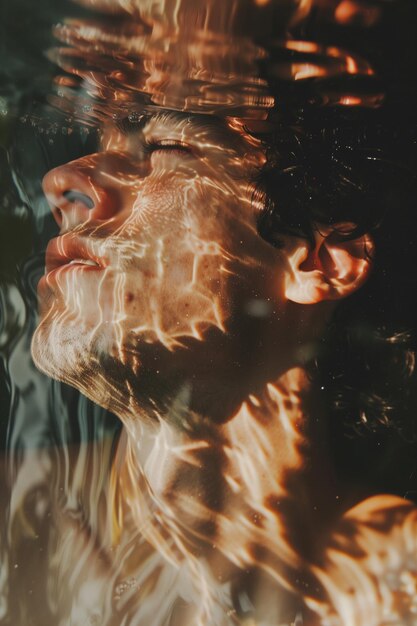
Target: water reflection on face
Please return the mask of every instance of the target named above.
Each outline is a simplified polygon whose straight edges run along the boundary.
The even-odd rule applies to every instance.
[[[312,593],[306,600],[317,613],[316,585],[308,589],[296,572],[305,570],[321,519],[331,516],[333,486],[322,444],[322,422],[302,406],[309,382],[299,366],[314,355],[313,339],[320,335],[336,300],[356,291],[368,277],[372,245],[366,235],[355,241],[333,237],[332,227],[314,229],[314,243],[287,236],[285,252],[265,243],[258,234],[254,179],[265,160],[264,149],[234,120],[162,110],[151,113],[132,112],[128,117],[103,124],[99,151],[48,172],[43,187],[61,232],[46,248],[46,272],[39,285],[40,321],[31,345],[37,366],[52,377],[73,385],[98,404],[114,411],[126,424],[114,464],[106,520],[90,527],[111,562],[98,604],[107,598],[110,578],[126,581],[127,572],[139,575],[135,624],[165,624],[176,596],[194,604],[189,616],[168,622],[204,626],[234,622],[234,606],[246,604],[233,596],[233,586],[249,587],[262,624],[293,623],[301,594]],[[66,518],[56,552],[69,571],[81,553],[84,570],[73,589],[62,584],[72,606],[77,607],[77,585],[94,585],[102,574],[102,564],[94,572],[95,547],[89,555],[84,545],[85,527],[75,528],[81,547],[68,537]],[[316,66],[304,63],[289,74],[300,79],[317,71]],[[326,617],[341,595],[337,592],[319,608]],[[107,545],[100,527],[108,524],[113,532]],[[166,87],[166,76],[156,63],[155,77]],[[335,558],[331,579],[345,574]],[[87,71],[91,83],[103,85],[102,76]],[[331,590],[325,569],[317,577]],[[292,49],[305,53],[305,44],[292,44]],[[171,82],[175,92],[179,80],[174,74]],[[121,536],[119,552],[110,553]],[[133,537],[134,548],[123,551]],[[362,66],[350,63],[353,74]],[[227,598],[222,586],[230,582]],[[145,85],[161,85],[146,78]],[[221,426],[213,429],[212,418]]]
[[[154,372],[163,368],[164,357],[177,350],[176,367],[186,367],[189,375],[213,360],[219,337],[239,324],[243,303],[258,298],[262,304],[280,291],[276,279],[270,279],[281,256],[257,235],[252,181],[264,158],[262,150],[255,142],[216,118],[160,112],[152,115],[131,117],[103,129],[101,151],[50,171],[44,179],[44,189],[60,229],[60,235],[51,241],[46,252],[46,272],[40,283],[41,323],[33,340],[33,352],[39,366],[52,376],[74,384],[103,405],[104,385],[98,367],[106,361],[106,376],[111,382],[112,408],[116,411],[120,402],[125,415],[127,386],[136,380],[144,362]],[[203,339],[205,343],[205,355],[189,348]]]
[[[50,171],[44,179],[44,189],[61,232],[49,243],[46,254],[46,272],[39,285],[41,319],[32,343],[33,355],[41,370],[74,386],[100,405],[111,408],[127,426],[128,443],[121,445],[113,470],[115,493],[110,499],[109,519],[117,519],[118,534],[128,537],[138,532],[169,563],[173,559],[199,571],[198,585],[206,587],[213,571],[226,578],[242,562],[241,543],[246,549],[244,561],[251,565],[255,559],[248,547],[256,533],[260,544],[271,533],[270,550],[261,560],[279,562],[273,569],[279,581],[283,580],[284,560],[298,560],[282,539],[281,516],[273,516],[272,527],[256,532],[258,508],[263,511],[271,489],[280,489],[281,465],[291,467],[300,463],[296,448],[302,438],[294,426],[283,437],[283,427],[271,417],[282,400],[293,419],[297,414],[298,376],[281,394],[271,387],[263,400],[252,399],[249,409],[243,402],[255,387],[264,395],[265,383],[287,369],[285,340],[288,328],[283,322],[284,263],[282,253],[261,239],[256,229],[257,213],[253,181],[264,160],[263,148],[242,130],[214,117],[161,112],[145,116],[132,116],[102,129],[101,151]],[[271,469],[260,488],[253,489],[239,467],[243,462],[249,475],[259,460]],[[261,432],[257,441],[259,412],[266,419],[268,432],[283,442],[280,456],[271,444],[265,451]],[[206,418],[233,424],[213,432]],[[233,502],[226,516],[217,510],[222,497]],[[204,556],[211,568],[197,566],[196,554]],[[197,611],[208,615],[210,603],[206,599]],[[241,493],[233,495],[233,483],[242,480]],[[180,576],[179,587],[188,585],[188,574]],[[277,341],[286,359],[276,354]],[[248,452],[242,462],[241,452],[244,447]],[[133,529],[125,518],[133,517]]]

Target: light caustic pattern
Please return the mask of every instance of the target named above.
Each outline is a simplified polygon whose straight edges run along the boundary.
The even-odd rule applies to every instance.
[[[212,328],[224,333],[226,323],[233,313],[229,291],[233,280],[244,285],[247,269],[256,264],[260,247],[266,256],[267,244],[258,244],[249,182],[262,158],[260,151],[223,125],[203,122],[182,115],[160,114],[150,118],[143,128],[106,129],[103,139],[103,151],[54,170],[47,175],[44,185],[51,207],[61,227],[61,234],[49,244],[46,254],[46,274],[40,283],[42,319],[33,339],[33,353],[40,367],[52,376],[77,385],[80,371],[85,373],[85,391],[95,384],[91,373],[99,377],[100,359],[108,356],[121,366],[121,373],[127,366],[136,376],[141,364],[141,345],[156,345],[167,352],[184,345],[186,340],[200,340]],[[126,389],[120,380],[120,400],[126,410]],[[100,405],[107,392],[105,385],[97,390]],[[247,155],[243,160],[239,155],[243,148]],[[111,395],[118,394],[111,384]]]
[[[55,575],[50,588],[58,605],[71,604],[71,623],[78,626],[94,616],[98,623],[123,623],[139,626],[178,623],[183,626],[292,625],[295,613],[287,597],[301,593],[305,599],[297,623],[313,626],[378,626],[415,624],[416,571],[416,509],[403,500],[386,495],[368,499],[345,514],[328,539],[322,555],[316,564],[304,557],[300,539],[292,530],[300,516],[308,516],[309,505],[302,496],[309,446],[299,390],[306,384],[302,372],[296,369],[269,386],[260,394],[251,396],[224,427],[215,430],[200,422],[198,432],[180,433],[162,418],[151,427],[142,421],[128,424],[112,466],[112,483],[108,499],[107,528],[100,530],[100,521],[86,535],[82,519],[73,516],[69,526],[65,516],[53,560]],[[247,616],[236,610],[232,587],[239,589],[239,573],[257,572],[248,591],[243,580],[238,596]],[[212,486],[223,505],[213,502]],[[76,473],[82,481],[86,466]],[[302,531],[304,536],[310,531],[307,522]],[[302,571],[308,584],[301,585]],[[293,471],[290,490],[288,479]]]
[[[51,556],[48,585],[49,604],[59,626],[93,624],[108,626],[278,626],[297,623],[309,626],[378,626],[415,624],[416,515],[410,504],[388,497],[367,500],[346,514],[330,533],[323,529],[321,555],[313,550],[321,517],[312,515],[326,481],[326,464],[319,458],[322,474],[312,471],[321,436],[311,425],[321,421],[303,407],[303,393],[309,385],[304,371],[295,367],[294,346],[306,342],[307,309],[297,318],[293,307],[287,316],[282,297],[288,278],[297,273],[293,263],[258,237],[252,180],[265,159],[260,144],[245,134],[243,123],[180,113],[133,110],[127,119],[112,120],[112,106],[146,93],[154,105],[207,112],[243,107],[260,120],[273,104],[264,81],[252,76],[257,61],[265,52],[246,42],[244,55],[228,36],[239,3],[203,3],[213,10],[199,13],[200,2],[81,0],[90,7],[136,15],[153,24],[150,37],[137,22],[121,36],[106,23],[69,22],[55,30],[58,37],[73,48],[56,50],[54,59],[72,75],[56,79],[63,94],[80,79],[98,117],[104,121],[100,151],[50,171],[43,187],[61,231],[46,252],[46,272],[39,287],[40,321],[31,346],[38,367],[52,377],[74,386],[95,402],[119,415],[124,427],[116,455],[112,460],[110,487],[86,445],[81,447],[70,480],[71,462],[65,449],[61,472],[48,471],[68,499],[56,507],[56,534],[48,546]],[[373,75],[368,65],[351,56],[303,42],[287,42],[294,55],[311,52],[318,60],[277,64],[277,77],[299,79],[343,73]],[[216,18],[224,37],[179,37],[194,9],[210,31]],[[335,278],[339,290],[345,284],[348,256],[332,251],[328,240],[324,245],[340,272]],[[262,326],[244,313],[247,302],[265,304],[269,317]],[[286,20],[309,9],[309,1],[280,2]],[[312,282],[297,298],[301,305],[315,300],[317,288]],[[255,348],[248,355],[241,347],[246,342]],[[164,42],[163,30],[175,35]],[[86,60],[80,69],[73,60]],[[262,345],[262,359],[254,353]],[[104,488],[99,494],[94,479]]]
[[[80,4],[106,12],[139,16],[146,23],[156,28],[168,31],[181,29],[182,34],[197,29],[211,30],[227,33],[244,33],[253,36],[261,32],[264,36],[271,30],[271,19],[274,20],[275,32],[279,29],[284,29],[290,21],[302,18],[307,14],[312,4],[312,0],[250,0],[246,2],[239,0],[230,0],[226,4],[220,0],[77,0]],[[256,8],[260,6],[264,6],[264,12],[260,13]],[[276,12],[280,12],[277,20]]]
[[[40,284],[41,320],[31,347],[38,365],[50,375],[75,386],[98,403],[114,410],[124,422],[127,441],[113,467],[113,492],[110,509],[111,526],[105,534],[111,545],[124,545],[129,557],[113,555],[115,563],[141,580],[132,623],[145,624],[150,607],[160,606],[160,625],[164,624],[175,596],[191,603],[190,614],[182,623],[205,626],[236,621],[230,590],[231,580],[255,567],[274,580],[279,590],[270,610],[278,617],[294,587],[289,574],[301,563],[296,548],[285,536],[291,524],[285,511],[285,475],[304,464],[298,448],[305,442],[298,425],[300,374],[291,375],[240,403],[223,426],[192,409],[186,383],[211,370],[214,353],[231,323],[237,324],[235,304],[257,296],[266,300],[271,288],[270,274],[281,261],[281,255],[260,239],[256,231],[256,213],[250,181],[264,157],[258,145],[221,123],[162,113],[128,129],[115,127],[103,131],[102,151],[51,171],[44,181],[45,191],[62,233],[48,245],[45,275]],[[150,371],[168,385],[178,369],[186,382],[162,403],[151,396],[142,401],[149,388],[146,379]],[[96,600],[102,578],[81,535],[79,548],[86,577],[92,576]],[[84,605],[84,590],[73,588],[73,610]],[[146,591],[152,579],[161,581],[154,596]],[[68,553],[69,544],[64,540],[58,552]],[[204,348],[202,357],[197,353],[200,343]],[[146,346],[153,350],[147,362]]]
[[[323,588],[323,598],[307,598],[306,602],[320,618],[313,622],[324,626],[347,626],[354,625],[385,626],[415,626],[417,622],[417,513],[415,507],[405,500],[393,496],[381,495],[366,500],[355,507],[345,515],[333,533],[320,566],[313,566],[312,570]]]
[[[204,385],[214,385],[208,401],[220,394],[220,405],[234,392],[232,343],[224,343],[231,326],[235,330],[245,323],[236,313],[248,299],[275,296],[270,321],[273,334],[279,331],[272,323],[285,314],[280,297],[292,265],[257,236],[253,190],[248,183],[263,159],[260,147],[225,124],[177,114],[158,113],[128,127],[113,126],[103,131],[102,151],[51,171],[44,181],[45,191],[62,233],[48,245],[45,275],[39,287],[41,319],[33,340],[33,354],[39,367],[52,376],[75,386],[100,405],[113,409],[126,426],[113,467],[107,514],[86,532],[82,522],[61,520],[65,532],[59,535],[52,560],[55,611],[69,607],[62,623],[82,624],[94,618],[106,625],[124,615],[132,626],[165,625],[171,613],[180,612],[180,626],[221,626],[235,623],[288,624],[295,619],[294,597],[299,597],[298,609],[312,612],[305,622],[325,626],[381,626],[414,616],[413,512],[396,501],[367,501],[346,515],[317,564],[305,544],[314,541],[315,526],[309,521],[322,482],[306,488],[315,441],[300,393],[309,386],[302,370],[290,369],[284,358],[279,368],[287,374],[268,377],[266,365],[253,393],[245,389],[244,368],[238,367],[240,388],[236,405],[214,417],[197,409],[199,382],[225,360],[229,377],[227,384],[209,377]],[[77,559],[78,580],[61,565]],[[391,546],[383,554],[375,547],[383,534]],[[390,526],[389,506],[399,512]],[[349,590],[344,587],[346,570],[351,571]],[[241,607],[239,614],[234,596],[236,587]],[[247,592],[244,579],[254,574]],[[380,512],[382,532],[374,523]],[[279,345],[285,358],[284,338]]]
[[[267,624],[282,623],[289,596],[294,589],[293,573],[302,564],[296,548],[286,535],[291,523],[291,508],[286,507],[286,472],[303,467],[305,439],[300,411],[300,383],[305,380],[301,371],[292,371],[275,384],[270,384],[260,396],[252,395],[223,428],[211,428],[201,420],[197,431],[181,432],[171,427],[165,418],[150,426],[140,420],[127,425],[112,467],[112,485],[108,502],[110,526],[102,533],[100,543],[111,557],[103,568],[97,555],[97,539],[78,536],[76,522],[62,535],[55,558],[56,578],[52,587],[59,597],[66,593],[72,597],[71,623],[78,624],[97,608],[105,606],[104,600],[113,588],[112,604],[95,615],[104,624],[111,614],[135,626],[168,624],[171,617],[183,626],[223,626],[256,622],[242,616],[237,612],[232,599],[232,588],[242,574],[255,569],[265,574],[256,576],[250,598],[244,590],[239,593],[243,604],[256,605],[260,596],[266,607]],[[58,567],[63,563],[77,563],[78,576],[68,580],[67,568]],[[175,605],[178,601],[186,607],[177,616]]]

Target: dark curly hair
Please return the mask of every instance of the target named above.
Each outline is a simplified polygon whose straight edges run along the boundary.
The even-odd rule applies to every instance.
[[[261,236],[275,246],[282,246],[280,235],[284,233],[314,241],[314,230],[323,225],[336,225],[345,221],[354,225],[349,233],[340,236],[353,238],[369,232],[375,241],[374,270],[366,285],[339,305],[320,343],[317,356],[310,370],[311,378],[319,390],[323,390],[322,397],[331,418],[341,420],[349,429],[374,431],[383,426],[393,426],[410,439],[415,437],[417,400],[415,379],[416,337],[417,239],[414,221],[414,201],[415,181],[409,167],[413,150],[413,140],[388,127],[385,119],[376,113],[335,111],[323,114],[316,109],[292,126],[284,124],[265,139],[267,161],[257,177],[257,186],[264,198],[264,209],[258,219],[258,229]]]

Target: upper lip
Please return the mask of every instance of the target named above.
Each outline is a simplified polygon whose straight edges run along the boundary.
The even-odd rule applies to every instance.
[[[46,273],[68,264],[75,260],[92,261],[99,267],[105,267],[106,264],[104,259],[96,255],[89,240],[63,235],[51,240],[46,248],[45,259]]]

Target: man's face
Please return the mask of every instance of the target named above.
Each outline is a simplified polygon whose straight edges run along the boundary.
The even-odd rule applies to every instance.
[[[280,291],[274,276],[279,254],[257,235],[252,180],[263,159],[262,150],[236,131],[216,119],[160,112],[139,122],[126,122],[103,129],[101,151],[50,171],[44,179],[44,190],[61,230],[59,236],[49,243],[46,254],[46,272],[39,285],[41,319],[33,341],[33,355],[38,365],[51,376],[73,384],[91,396],[98,377],[110,377],[113,387],[108,393],[126,394],[126,380],[136,379],[146,365],[147,373],[158,374],[165,355],[177,353],[177,364],[189,362],[191,372],[199,368],[196,345],[204,342],[204,358],[209,359],[221,335],[233,334],[253,301],[267,301]],[[101,390],[100,403],[107,404]]]

